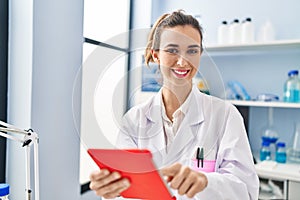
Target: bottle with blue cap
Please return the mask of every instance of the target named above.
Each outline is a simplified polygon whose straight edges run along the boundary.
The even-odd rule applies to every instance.
[[[277,145],[275,158],[276,162],[281,163],[286,163],[286,151],[285,146],[286,146],[284,142],[278,142]]]
[[[0,200],[9,200],[9,196],[8,198],[9,192],[9,185],[4,183],[1,183],[0,186]]]
[[[271,160],[271,153],[270,146],[270,142],[268,141],[263,140],[262,145],[260,152],[260,160],[262,161],[267,160]]]
[[[288,72],[288,80],[285,82],[284,87],[284,94],[283,101],[286,102],[300,102],[300,80],[298,76],[299,71],[297,70],[292,70]]]

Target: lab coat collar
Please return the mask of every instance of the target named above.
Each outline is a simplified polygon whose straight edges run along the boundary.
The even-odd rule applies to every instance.
[[[201,106],[205,105],[203,103],[203,98],[204,94],[202,94],[196,86],[193,86],[192,91],[191,91],[193,96],[191,97],[190,104],[190,108],[187,114],[188,114],[189,118],[188,120],[190,125],[195,125],[201,123],[204,119],[204,115],[203,110],[205,109]]]
[[[204,120],[204,117],[202,105],[202,96],[203,94],[199,91],[197,87],[193,86],[192,89],[189,99],[190,97],[189,107],[187,115],[191,116],[190,117],[189,120],[189,124],[192,125],[198,124]],[[162,89],[160,89],[158,93],[154,96],[154,98],[153,102],[146,114],[147,119],[154,123],[155,123],[162,120],[161,112],[162,104]]]
[[[160,89],[158,93],[155,95],[152,103],[149,108],[149,109],[145,114],[146,118],[150,121],[154,123],[156,123],[162,120],[161,111],[161,103],[162,89]]]

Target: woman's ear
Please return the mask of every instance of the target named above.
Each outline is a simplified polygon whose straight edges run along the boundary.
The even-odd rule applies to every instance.
[[[152,50],[151,50],[151,54],[153,59],[155,63],[159,64],[159,58],[158,51]]]

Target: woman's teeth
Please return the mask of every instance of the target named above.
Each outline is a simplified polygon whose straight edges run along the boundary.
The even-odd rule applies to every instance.
[[[188,70],[173,70],[174,72],[180,75],[184,75],[188,73]]]

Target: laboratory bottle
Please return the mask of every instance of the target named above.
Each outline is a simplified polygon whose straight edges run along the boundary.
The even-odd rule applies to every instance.
[[[229,43],[229,26],[227,22],[228,21],[221,21],[223,22],[219,25],[218,30],[218,44],[223,45],[225,45]]]
[[[300,163],[300,122],[296,122],[295,125],[295,130],[293,138],[293,143],[292,147],[288,149],[287,153],[288,157],[288,160],[292,162]]]
[[[272,24],[271,21],[267,20],[260,28],[258,36],[258,40],[261,42],[267,42],[274,41],[275,39],[275,32]]]
[[[4,183],[1,183],[0,186],[0,200],[9,200],[9,196],[8,198],[9,194],[9,185]]]
[[[253,23],[251,18],[247,18],[242,22],[241,29],[241,37],[242,37],[241,39],[242,43],[246,44],[250,44],[254,42],[255,40],[255,32]]]
[[[287,153],[286,155],[286,150],[285,146],[286,146],[284,142],[278,142],[276,146],[277,146],[276,151],[275,158],[276,162],[281,163],[286,163]]]
[[[262,161],[267,160],[271,160],[271,157],[270,144],[268,141],[263,141],[262,144],[262,146],[260,150],[260,160]]]
[[[230,25],[229,30],[229,43],[232,44],[240,44],[241,42],[241,26],[238,19],[234,19]]]
[[[288,78],[284,84],[284,94],[283,101],[286,102],[300,102],[300,80],[298,76],[298,70],[292,70],[288,72]]]
[[[278,134],[273,125],[269,124],[263,131],[262,138],[262,140],[270,143],[271,144],[276,143],[278,139]]]

